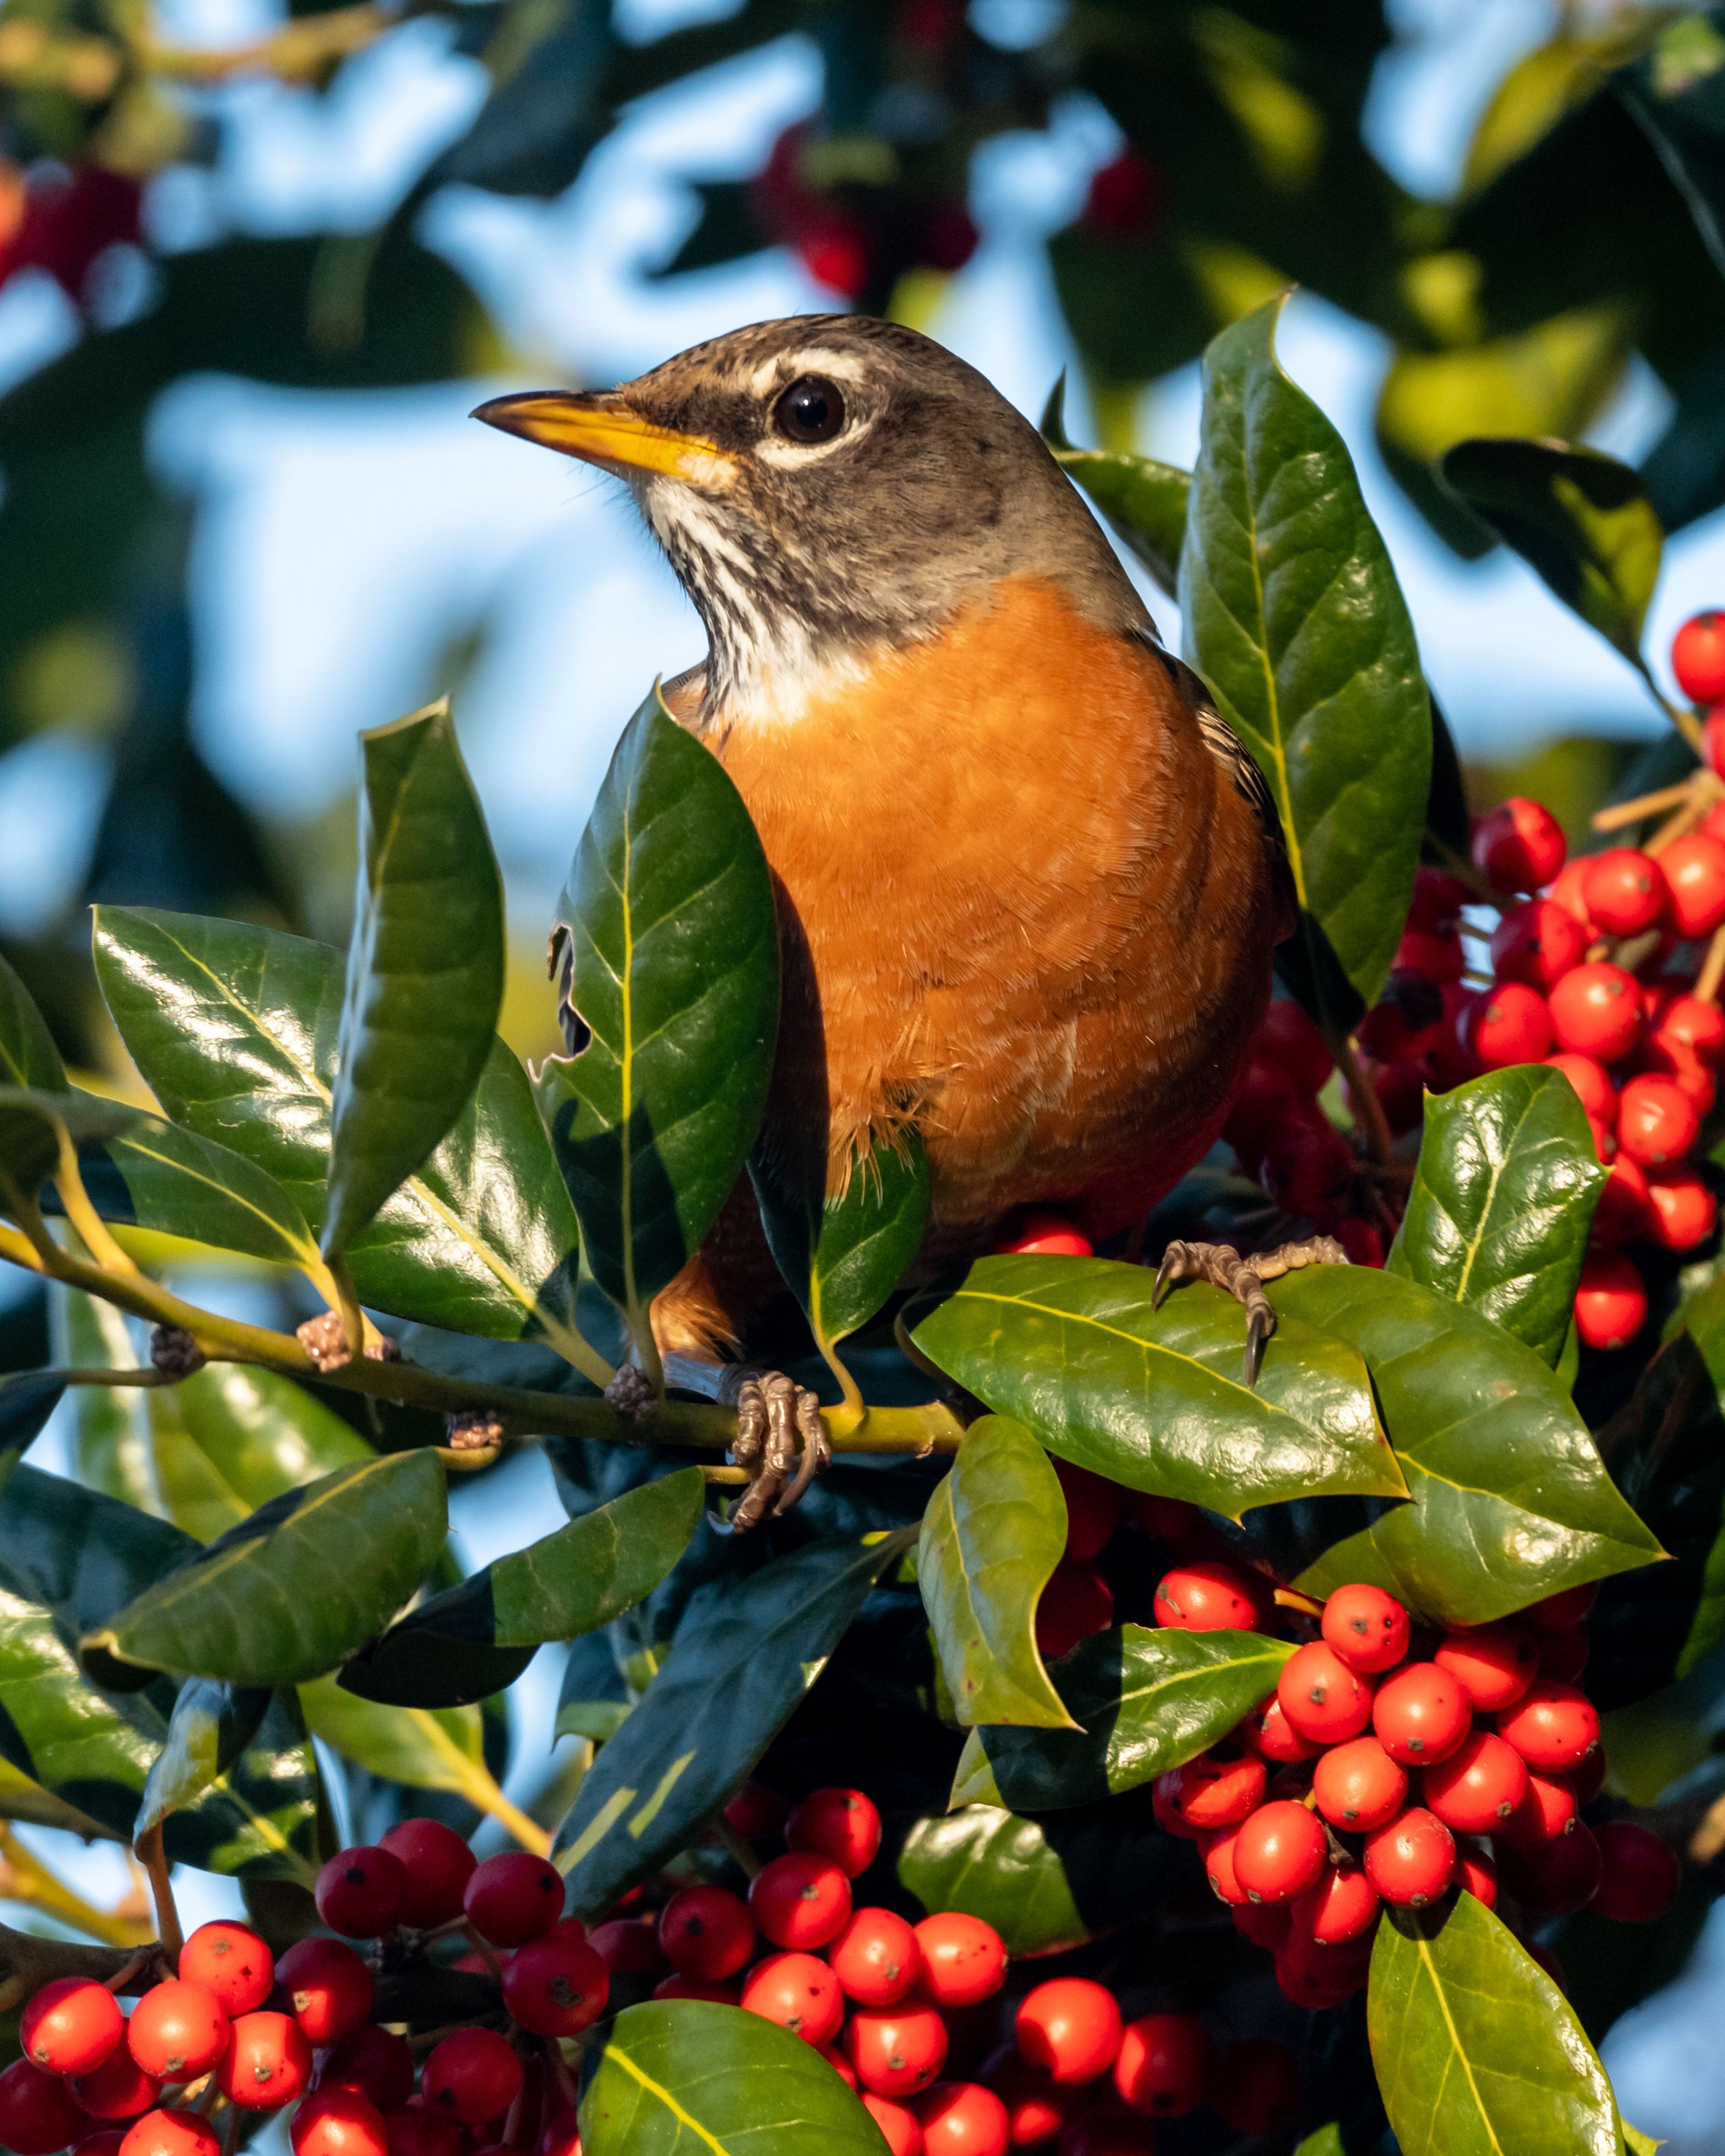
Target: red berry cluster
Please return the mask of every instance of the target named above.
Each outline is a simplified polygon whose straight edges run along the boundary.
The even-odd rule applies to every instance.
[[[1316,1633],[1295,1650],[1271,1694],[1221,1743],[1155,1781],[1156,1815],[1170,1831],[1199,1844],[1210,1885],[1244,1935],[1273,1952],[1279,1985],[1295,2004],[1314,2010],[1338,2004],[1363,1985],[1382,1906],[1423,1907],[1456,1885],[1495,1907],[1501,1883],[1528,1922],[1591,1906],[1620,1922],[1651,1921],[1665,1912],[1678,1887],[1679,1860],[1656,1835],[1630,1821],[1589,1824],[1581,1815],[1597,1799],[1605,1773],[1598,1712],[1576,1682],[1585,1664],[1590,1586],[1558,1594],[1506,1621],[1417,1637],[1404,1605],[1380,1589],[1361,1583],[1337,1589],[1321,1606]],[[1168,1572],[1155,1591],[1158,1624],[1189,1630],[1274,1628],[1278,1614],[1266,1583],[1221,1559],[1196,1558]]]

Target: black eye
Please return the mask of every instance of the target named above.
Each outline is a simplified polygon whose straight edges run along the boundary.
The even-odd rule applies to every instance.
[[[778,431],[793,442],[808,444],[824,443],[836,436],[845,424],[845,407],[839,390],[832,381],[815,375],[798,377],[781,394],[773,408],[773,419]]]

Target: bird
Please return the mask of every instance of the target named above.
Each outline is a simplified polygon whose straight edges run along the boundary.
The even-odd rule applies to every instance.
[[[859,315],[766,321],[701,342],[611,391],[516,393],[486,402],[475,418],[623,480],[706,629],[707,656],[665,685],[667,706],[721,762],[754,819],[773,879],[782,961],[782,1019],[758,1156],[783,1177],[815,1176],[834,1197],[871,1146],[915,1127],[927,1151],[932,1189],[925,1271],[988,1250],[1017,1208],[1059,1206],[1097,1240],[1135,1224],[1217,1139],[1271,997],[1273,949],[1295,927],[1294,893],[1277,814],[1263,776],[1192,670],[1169,650],[1099,522],[1033,426],[978,369],[911,327]],[[746,1177],[690,1263],[654,1301],[650,1322],[663,1355],[712,1373],[739,1413],[735,1458],[753,1475],[732,1518],[742,1527],[792,1501],[829,1455],[813,1394],[746,1361],[751,1325],[782,1290]],[[1204,1275],[1240,1296],[1260,1336],[1274,1323],[1260,1283],[1302,1252],[1243,1260],[1223,1245],[1175,1245],[1162,1277]],[[563,1022],[578,1028],[579,983],[564,980]]]

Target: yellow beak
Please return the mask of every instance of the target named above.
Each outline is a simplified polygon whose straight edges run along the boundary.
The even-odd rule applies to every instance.
[[[471,416],[506,432],[625,476],[644,472],[677,478],[698,487],[722,490],[737,477],[737,460],[709,439],[658,427],[640,417],[613,393],[551,393],[514,394],[493,399],[477,408]]]

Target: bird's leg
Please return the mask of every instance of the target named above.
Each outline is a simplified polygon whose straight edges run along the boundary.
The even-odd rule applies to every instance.
[[[1224,1290],[1241,1303],[1248,1317],[1244,1377],[1248,1386],[1256,1383],[1265,1344],[1276,1329],[1276,1315],[1264,1291],[1265,1283],[1308,1265],[1349,1263],[1344,1247],[1333,1237],[1318,1236],[1243,1257],[1230,1245],[1170,1240],[1162,1260],[1153,1292],[1153,1306],[1158,1306],[1170,1286],[1183,1281],[1201,1278]]]
[[[747,1531],[771,1511],[782,1515],[798,1501],[812,1479],[831,1463],[831,1447],[820,1417],[817,1396],[779,1372],[733,1366],[725,1371],[718,1394],[721,1402],[737,1406],[737,1426],[732,1449],[732,1460],[751,1475],[751,1481],[732,1515],[732,1525],[737,1532]]]

